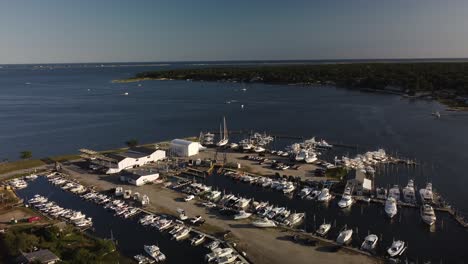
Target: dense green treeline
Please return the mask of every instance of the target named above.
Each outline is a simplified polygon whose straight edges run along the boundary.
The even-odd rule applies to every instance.
[[[388,90],[411,94],[421,91],[431,92],[438,97],[445,97],[464,96],[468,95],[468,63],[451,63],[439,62],[437,63],[359,63],[337,64],[295,65],[269,66],[241,67],[216,67],[192,69],[183,69],[163,71],[144,72],[137,75],[136,79],[148,78],[153,79],[184,79],[211,81],[230,81],[275,83],[330,84],[352,88],[362,88],[379,90]],[[444,94],[439,94],[442,90]]]

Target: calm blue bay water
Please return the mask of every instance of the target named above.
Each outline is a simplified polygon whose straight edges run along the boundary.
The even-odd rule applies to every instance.
[[[419,188],[428,180],[433,182],[434,188],[458,209],[468,212],[466,187],[468,183],[465,164],[468,160],[468,114],[443,111],[444,107],[435,102],[404,99],[398,96],[366,93],[331,87],[310,87],[278,85],[194,82],[176,81],[151,81],[139,83],[117,84],[111,80],[129,77],[140,71],[201,66],[180,63],[168,65],[135,65],[116,67],[89,65],[56,65],[51,69],[25,65],[0,67],[0,159],[17,159],[20,151],[31,150],[36,158],[75,152],[84,147],[99,150],[120,147],[130,138],[137,138],[141,142],[153,142],[194,135],[207,130],[217,131],[222,116],[226,116],[229,130],[264,131],[275,134],[325,138],[329,141],[357,145],[359,152],[383,147],[392,154],[415,159],[422,165],[415,169],[388,167],[384,173],[378,173],[376,181],[379,186],[394,184],[406,185],[408,178],[414,178]],[[208,178],[210,185],[260,200],[265,200],[297,210],[307,212],[307,229],[312,230],[325,219],[336,224],[331,235],[335,236],[338,229],[345,224],[359,231],[353,244],[357,247],[367,232],[376,232],[382,239],[378,252],[383,252],[395,237],[410,242],[406,257],[420,261],[430,260],[434,263],[465,263],[467,234],[447,213],[437,213],[438,221],[432,232],[419,220],[418,210],[400,208],[398,217],[393,221],[386,220],[382,206],[357,204],[349,211],[339,210],[333,201],[328,208],[311,202],[295,199],[291,200],[278,193],[231,181],[222,177]],[[144,242],[158,243],[175,263],[202,258],[205,251],[182,244],[175,244],[164,237],[136,226],[132,221],[120,220],[94,206],[57,189],[40,179],[19,194],[29,197],[36,193],[41,193],[60,203],[83,210],[95,219],[97,236],[108,237],[112,229],[125,255],[140,253]],[[355,154],[356,149],[335,149],[338,154]],[[441,111],[443,118],[436,120],[430,115],[435,110]],[[274,144],[278,148],[291,141],[284,140]],[[187,253],[187,257],[177,255],[180,249]],[[131,230],[122,227],[135,226]],[[238,101],[227,104],[231,100]]]
[[[0,159],[17,159],[21,150],[32,150],[35,157],[40,157],[77,152],[78,148],[106,149],[124,146],[126,139],[137,138],[141,142],[152,142],[187,136],[198,135],[201,130],[217,130],[222,116],[226,116],[229,129],[265,131],[272,133],[324,138],[332,142],[355,144],[369,150],[383,147],[389,152],[418,160],[423,165],[415,171],[392,171],[376,180],[379,185],[406,184],[408,177],[415,178],[419,188],[428,180],[432,181],[435,189],[459,209],[468,211],[466,188],[468,181],[465,164],[468,159],[468,113],[443,112],[444,107],[435,102],[404,99],[398,96],[366,93],[331,87],[310,87],[260,84],[246,85],[247,91],[242,91],[243,86],[235,83],[221,83],[170,81],[150,81],[139,83],[115,84],[111,80],[129,77],[141,71],[186,67],[202,67],[180,63],[168,65],[101,67],[93,65],[59,65],[52,69],[40,68],[28,65],[14,66],[3,66],[0,71]],[[436,110],[441,110],[442,118],[436,121],[430,114]],[[239,100],[228,105],[227,100]],[[240,104],[245,106],[242,111]]]

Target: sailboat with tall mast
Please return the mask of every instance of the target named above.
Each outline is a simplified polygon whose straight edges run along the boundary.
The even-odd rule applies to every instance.
[[[229,141],[228,136],[228,132],[226,124],[226,120],[224,116],[223,118],[223,129],[221,132],[221,125],[220,128],[220,140],[216,145],[220,147],[223,146],[227,145]]]

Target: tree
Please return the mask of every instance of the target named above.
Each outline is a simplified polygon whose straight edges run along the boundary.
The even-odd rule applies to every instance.
[[[20,152],[20,158],[23,159],[30,159],[32,156],[32,152],[28,150],[27,150]]]
[[[115,251],[115,246],[113,242],[113,241],[110,240],[100,239],[96,241],[96,246],[95,250],[93,250],[98,256],[102,256],[104,255],[112,252]]]
[[[125,142],[125,144],[129,147],[133,147],[137,146],[139,142],[138,141],[137,139],[131,139]]]
[[[80,264],[95,263],[96,259],[94,255],[88,250],[86,249],[81,248],[75,251],[74,252],[73,257],[71,261],[72,264]]]
[[[32,234],[22,233],[20,233],[16,235],[16,237],[15,242],[18,248],[19,249],[23,251],[28,252],[32,250],[33,248],[39,244],[39,238],[36,236]]]

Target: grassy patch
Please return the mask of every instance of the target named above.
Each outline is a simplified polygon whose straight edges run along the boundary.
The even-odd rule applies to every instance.
[[[14,171],[19,170],[30,169],[41,166],[46,164],[43,161],[35,159],[31,159],[33,160],[22,160],[4,163],[0,164],[0,174],[8,173]]]
[[[14,193],[10,190],[0,190],[0,207],[15,203],[19,200],[18,199]]]
[[[50,159],[57,162],[63,162],[67,161],[76,160],[81,158],[80,155],[76,154],[71,154],[67,155],[63,155],[51,157],[48,159]]]
[[[325,175],[327,178],[331,178],[339,180],[341,180],[346,176],[348,172],[345,168],[341,167],[336,167],[338,168],[327,169]]]

